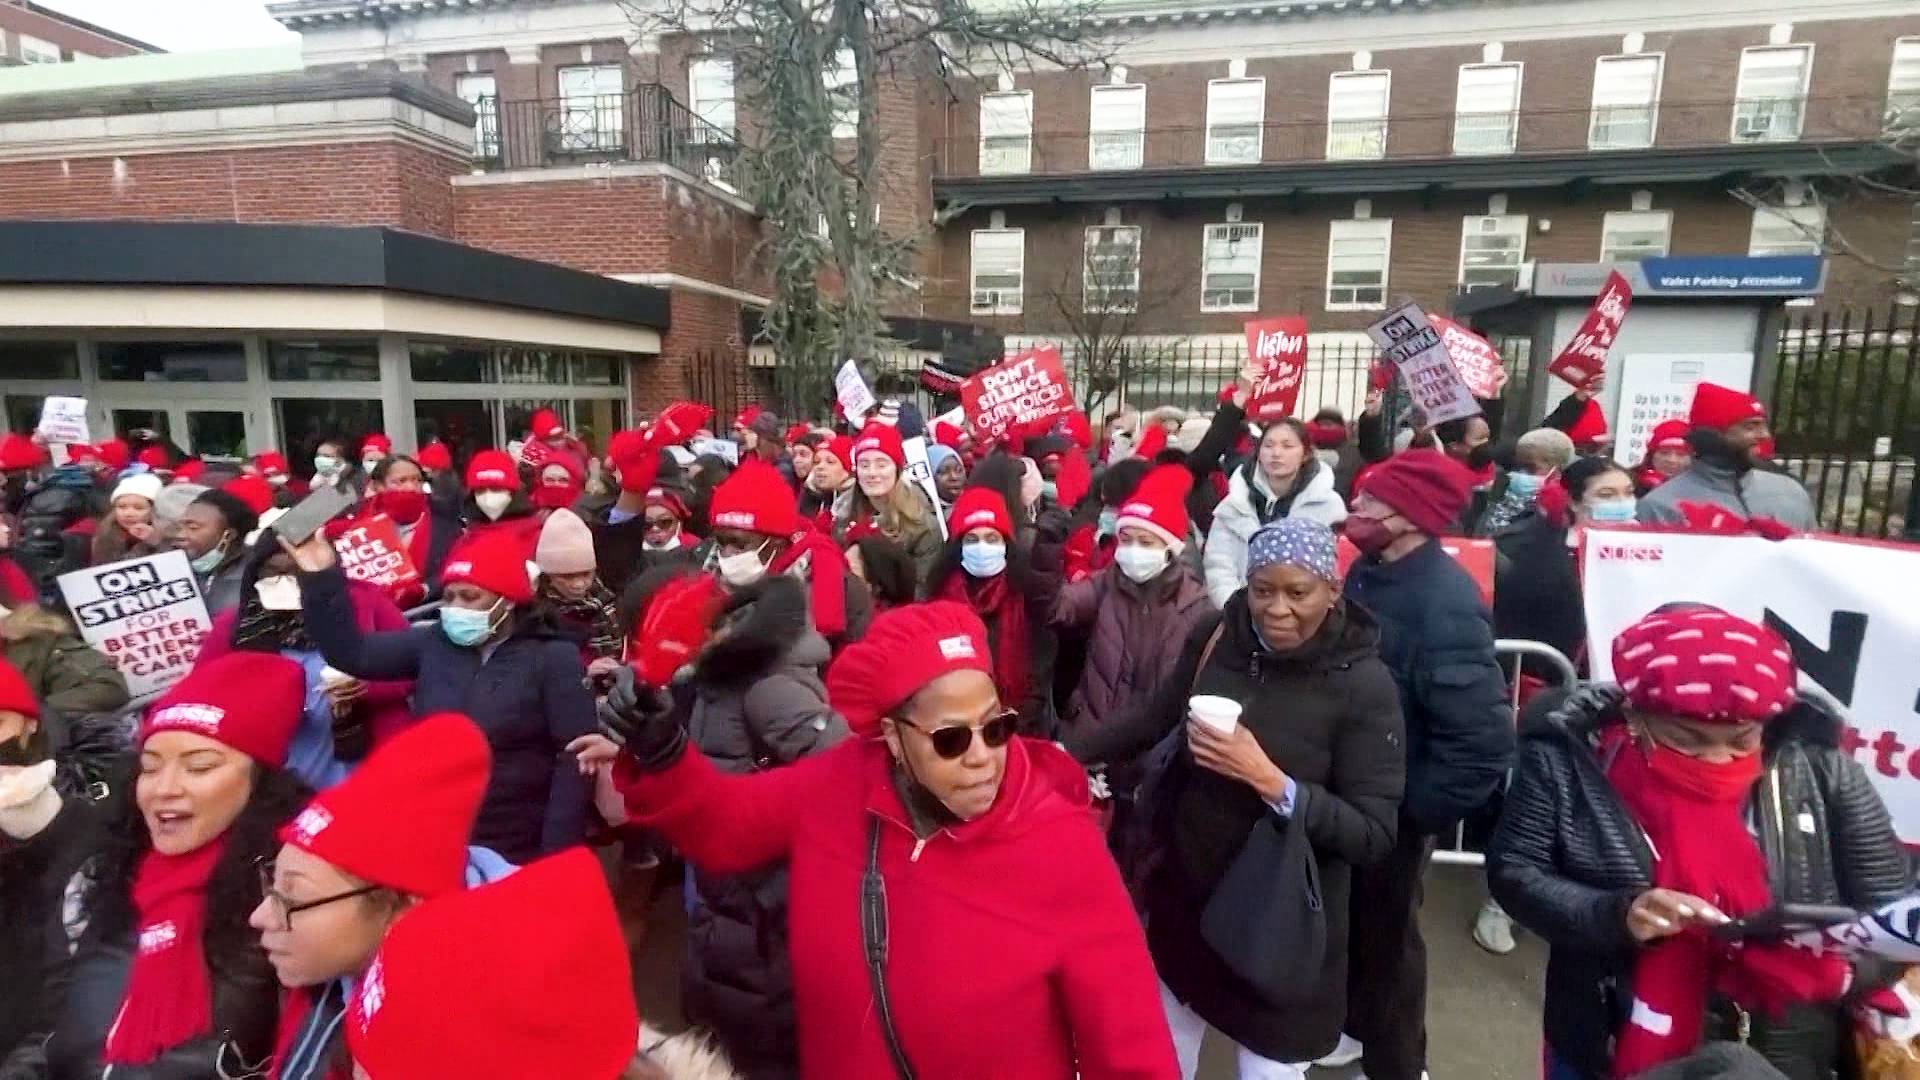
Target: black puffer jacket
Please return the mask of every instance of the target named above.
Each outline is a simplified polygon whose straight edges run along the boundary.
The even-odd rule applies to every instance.
[[[1612,688],[1589,688],[1570,697],[1543,695],[1528,707],[1518,768],[1486,858],[1492,894],[1518,922],[1544,937],[1551,947],[1546,984],[1545,1036],[1557,1057],[1584,1077],[1610,1077],[1612,1038],[1632,1001],[1630,980],[1636,946],[1627,930],[1626,913],[1633,900],[1651,885],[1651,853],[1644,836],[1612,788],[1596,755],[1598,732],[1620,720]],[[1912,876],[1885,809],[1860,765],[1838,750],[1839,720],[1804,701],[1767,727],[1763,772],[1748,802],[1747,818],[1767,865],[1775,901],[1871,907],[1908,892]],[[1750,1043],[1793,1080],[1828,1080],[1840,1033],[1840,1011],[1830,1007],[1799,1007],[1774,1022],[1754,1015]]]

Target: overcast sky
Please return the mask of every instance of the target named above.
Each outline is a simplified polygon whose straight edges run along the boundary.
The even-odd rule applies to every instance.
[[[266,0],[34,0],[40,4],[171,51],[183,51],[290,43],[298,39],[266,14]]]

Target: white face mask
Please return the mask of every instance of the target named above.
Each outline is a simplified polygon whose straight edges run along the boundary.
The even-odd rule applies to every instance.
[[[477,492],[473,498],[477,506],[489,520],[497,521],[512,502],[512,492],[493,490]]]
[[[381,456],[370,456],[362,459],[361,462],[364,472],[371,474],[383,459]]]
[[[721,578],[726,585],[737,589],[752,585],[765,576],[767,569],[766,564],[762,562],[760,548],[729,555],[718,556],[715,561]]]
[[[1124,574],[1137,584],[1144,584],[1165,570],[1171,561],[1171,549],[1154,548],[1132,543],[1122,543],[1116,548],[1114,559]]]
[[[297,579],[290,575],[279,575],[260,579],[255,584],[255,589],[263,608],[269,611],[296,611],[301,609],[301,593]]]

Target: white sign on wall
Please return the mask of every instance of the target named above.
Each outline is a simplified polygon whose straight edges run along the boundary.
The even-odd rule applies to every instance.
[[[1615,461],[1631,468],[1643,461],[1652,429],[1665,420],[1688,417],[1696,384],[1705,381],[1745,391],[1751,384],[1753,358],[1752,353],[1641,354],[1625,356],[1613,424]]]

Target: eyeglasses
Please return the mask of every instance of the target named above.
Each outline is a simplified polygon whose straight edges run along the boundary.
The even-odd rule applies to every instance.
[[[1019,717],[1017,710],[1007,710],[978,726],[964,725],[952,725],[928,729],[902,717],[895,717],[896,721],[926,735],[935,752],[940,758],[950,760],[960,758],[971,747],[976,730],[985,748],[996,749],[1006,744],[1015,732]]]
[[[380,891],[381,885],[371,885],[308,901],[294,901],[274,888],[275,867],[273,861],[262,858],[255,863],[259,874],[262,893],[279,915],[280,929],[291,931],[292,916],[297,913]]]
[[[677,523],[677,518],[669,516],[663,517],[648,516],[643,519],[646,528],[663,531],[673,528]]]

